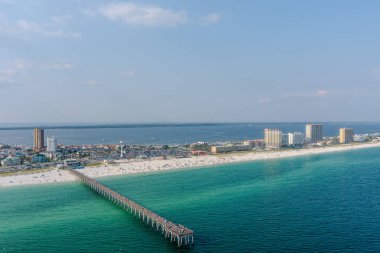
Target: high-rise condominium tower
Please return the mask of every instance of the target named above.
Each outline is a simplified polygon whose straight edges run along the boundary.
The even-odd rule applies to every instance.
[[[265,129],[264,132],[264,136],[265,146],[271,148],[280,148],[282,145],[282,137],[283,139],[282,133],[280,130],[276,129]]]
[[[44,147],[44,130],[39,128],[35,128],[34,131],[34,149],[37,150],[42,150]]]
[[[340,143],[349,143],[353,142],[353,129],[349,128],[340,128]]]
[[[311,143],[315,143],[323,140],[323,125],[321,124],[307,124],[306,127],[306,141]]]
[[[54,137],[47,137],[47,151],[50,152],[56,152],[57,146],[57,139]]]

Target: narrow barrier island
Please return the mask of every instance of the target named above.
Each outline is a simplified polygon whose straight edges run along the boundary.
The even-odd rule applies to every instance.
[[[112,190],[106,186],[91,178],[73,169],[66,169],[78,178],[82,182],[90,188],[99,194],[108,199],[125,210],[130,212],[147,224],[150,225],[158,231],[160,231],[172,242],[176,242],[179,247],[189,247],[194,244],[193,231],[180,224],[176,224],[172,222],[142,206],[134,202],[120,194]]]

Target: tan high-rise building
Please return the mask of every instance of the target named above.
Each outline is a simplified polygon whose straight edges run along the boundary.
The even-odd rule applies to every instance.
[[[323,140],[323,125],[321,124],[307,124],[306,127],[306,134],[305,132],[306,141],[311,143],[315,143]]]
[[[34,149],[37,150],[42,150],[44,147],[44,130],[39,128],[35,128],[34,131]]]
[[[350,143],[354,141],[353,138],[353,129],[349,128],[340,128],[340,133],[339,140],[340,138],[340,143],[344,144],[345,143]]]
[[[265,129],[264,132],[264,138],[265,146],[271,148],[280,148],[282,145],[282,137],[283,139],[282,131],[281,131],[277,129]]]

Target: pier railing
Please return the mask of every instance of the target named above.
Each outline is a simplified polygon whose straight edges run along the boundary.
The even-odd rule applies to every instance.
[[[183,246],[188,247],[194,244],[193,231],[180,224],[176,224],[170,221],[148,209],[131,200],[120,194],[112,190],[106,186],[76,170],[72,169],[67,169],[69,171],[90,188],[96,192],[137,217],[147,224],[150,225],[158,231],[162,232],[166,238],[170,239],[171,242],[176,242],[179,248]]]

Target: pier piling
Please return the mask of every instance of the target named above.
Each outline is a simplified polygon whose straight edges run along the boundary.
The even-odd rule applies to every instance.
[[[67,170],[74,175],[82,182],[100,195],[104,197],[114,203],[118,206],[122,207],[126,212],[130,211],[134,216],[139,218],[145,223],[152,226],[153,230],[155,227],[157,231],[161,231],[164,236],[172,242],[176,242],[178,247],[189,247],[194,244],[193,231],[180,224],[176,224],[168,220],[161,216],[116,192],[106,186],[76,170],[72,169]]]

